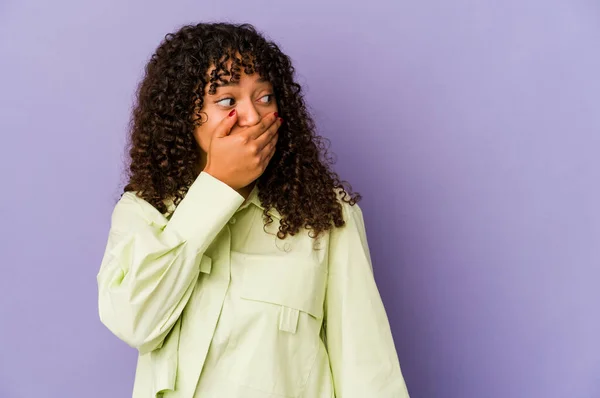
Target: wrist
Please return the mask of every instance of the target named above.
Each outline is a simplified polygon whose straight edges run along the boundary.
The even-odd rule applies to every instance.
[[[214,178],[229,186],[233,189],[237,189],[237,188],[233,186],[233,185],[226,181],[227,180],[218,175],[218,173],[214,173],[208,166],[203,169],[203,172],[208,174]]]

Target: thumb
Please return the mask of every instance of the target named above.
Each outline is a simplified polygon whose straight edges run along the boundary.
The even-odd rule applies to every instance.
[[[228,116],[223,119],[219,124],[215,130],[213,137],[220,138],[227,136],[237,121],[237,113],[235,109],[233,109]]]

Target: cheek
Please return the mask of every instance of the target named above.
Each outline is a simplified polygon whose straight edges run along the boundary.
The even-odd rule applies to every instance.
[[[257,109],[259,117],[261,119],[273,113],[278,111],[278,107],[276,103],[274,103],[267,106],[263,106],[259,109]]]
[[[207,153],[209,148],[212,134],[212,128],[206,124],[201,125],[203,126],[196,127],[196,129],[194,132],[194,137],[198,145],[204,153]]]

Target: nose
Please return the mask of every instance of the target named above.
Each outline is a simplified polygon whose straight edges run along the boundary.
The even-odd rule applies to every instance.
[[[239,104],[236,107],[236,112],[238,113],[238,117],[237,124],[241,127],[248,127],[252,126],[256,124],[260,121],[261,117],[257,110],[252,101],[245,101],[237,103]]]

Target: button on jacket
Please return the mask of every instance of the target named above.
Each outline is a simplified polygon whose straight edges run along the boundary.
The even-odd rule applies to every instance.
[[[274,222],[265,228],[256,184],[247,200],[226,184],[202,171],[169,219],[151,205],[131,192],[125,193],[114,208],[106,250],[97,276],[100,320],[119,338],[139,351],[133,394],[134,398],[408,398],[385,310],[375,283],[361,208],[341,201],[346,226],[326,232],[314,240],[306,229],[281,241],[276,236],[281,216],[275,209],[270,211]]]

